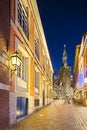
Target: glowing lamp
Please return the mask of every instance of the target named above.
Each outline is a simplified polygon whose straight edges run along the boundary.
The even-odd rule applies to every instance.
[[[17,52],[11,56],[11,60],[12,66],[19,67],[21,63],[21,60]]]

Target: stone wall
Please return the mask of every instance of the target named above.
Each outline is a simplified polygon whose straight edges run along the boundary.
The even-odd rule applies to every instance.
[[[9,124],[11,125],[15,123],[16,123],[16,98],[15,93],[11,92],[10,91],[9,98]]]

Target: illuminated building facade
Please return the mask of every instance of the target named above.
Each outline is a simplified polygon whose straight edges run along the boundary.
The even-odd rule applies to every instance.
[[[0,96],[5,92],[7,97],[5,98],[5,102],[3,98],[3,104],[7,105],[6,106],[6,111],[7,118],[6,116],[7,121],[6,125],[10,124],[8,125],[14,124],[17,120],[30,114],[45,105],[49,104],[52,100],[52,85],[53,81],[52,79],[53,73],[53,69],[45,37],[40,17],[37,5],[36,0],[32,1],[33,0],[13,0],[9,1],[7,0],[7,1],[6,7],[2,8],[2,10],[0,9],[3,13],[3,14],[5,14],[0,16],[2,20],[0,24],[0,31],[1,29],[0,36],[0,41],[1,39],[0,48],[0,63],[2,67],[3,65],[2,73],[4,78],[2,80],[0,75],[0,85],[1,83],[0,90]],[[13,67],[11,62],[10,57],[16,53],[17,52],[20,58],[21,62],[19,67],[15,68],[15,67],[14,65]],[[3,6],[6,1],[6,0],[4,0],[0,2],[0,6],[2,5]],[[6,61],[3,61],[5,59],[2,57],[4,55]],[[3,59],[2,62],[1,63],[1,58],[3,58]],[[2,103],[0,99],[0,104]],[[3,122],[4,124],[4,118],[3,120],[2,124]],[[3,55],[2,54],[2,50],[3,51]],[[13,64],[15,65],[15,61]],[[0,109],[2,109],[1,105]]]
[[[79,62],[79,57],[80,49],[81,45],[77,45],[76,47],[75,54],[74,67],[74,71],[73,80],[74,86],[74,90],[75,92],[78,87],[78,76],[79,70],[79,66],[78,62],[79,64],[78,60]]]
[[[76,49],[75,61],[74,66],[74,79],[77,79],[73,81],[76,81],[74,82],[75,86],[75,93],[77,102],[82,103],[85,105],[87,105],[87,33],[84,33],[83,37],[82,38],[81,45],[77,46]]]
[[[54,75],[53,82],[53,99],[59,99],[60,98],[59,93],[59,79],[57,75]]]
[[[67,65],[69,64],[67,62],[68,58],[66,49],[66,45],[64,45],[64,49],[62,59],[62,64],[63,64],[61,68],[60,67],[59,76],[59,85],[60,89],[59,89],[61,93],[60,94],[61,97],[63,98],[67,98],[71,96],[71,67]]]
[[[56,93],[58,94],[58,98],[68,98],[72,97],[72,86],[71,88],[72,84],[71,82],[72,82],[71,72],[71,68],[72,67],[68,66],[67,59],[68,59],[66,49],[66,45],[64,45],[64,49],[62,59],[62,65],[59,71],[59,75],[58,76],[56,79],[55,81],[54,79],[54,88],[56,88]]]

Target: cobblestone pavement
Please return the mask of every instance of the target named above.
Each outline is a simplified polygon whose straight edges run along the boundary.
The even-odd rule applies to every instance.
[[[76,105],[74,106],[75,108],[78,112],[79,116],[83,122],[86,128],[86,130],[87,130],[87,107],[80,105]]]
[[[85,111],[81,107],[81,106],[70,104],[64,104],[58,101],[54,101],[53,103],[45,107],[31,115],[24,119],[18,122],[16,122],[18,123],[9,129],[10,130],[87,130],[87,123],[83,123],[85,122],[82,120],[86,120],[87,121],[85,118],[83,119],[84,116],[83,115],[84,111],[83,113],[79,112],[82,110]]]

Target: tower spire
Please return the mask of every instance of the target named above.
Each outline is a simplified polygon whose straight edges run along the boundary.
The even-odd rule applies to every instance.
[[[63,64],[66,68],[67,64],[67,54],[66,49],[66,45],[64,43],[64,49],[62,59]]]

